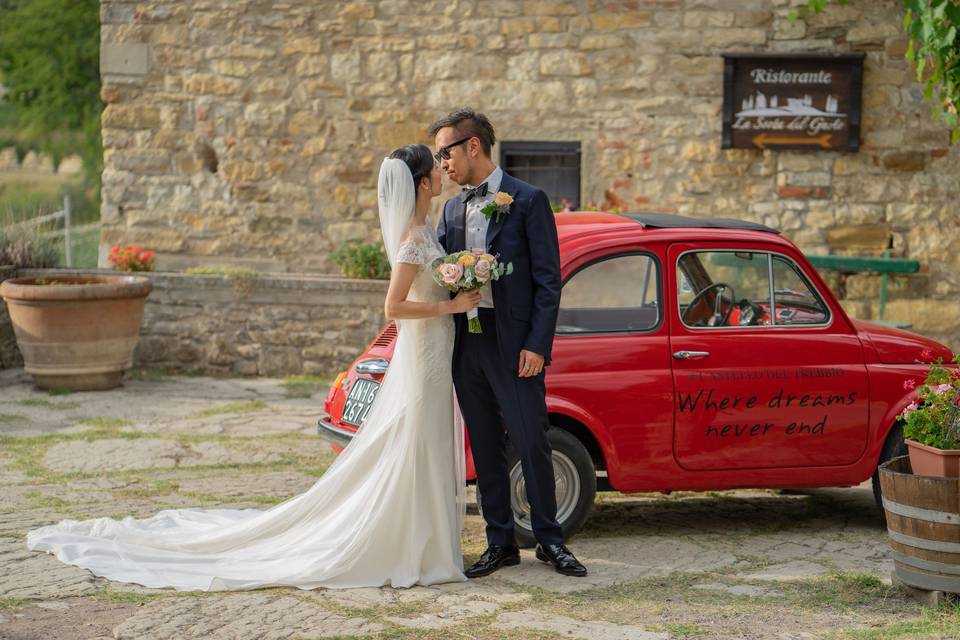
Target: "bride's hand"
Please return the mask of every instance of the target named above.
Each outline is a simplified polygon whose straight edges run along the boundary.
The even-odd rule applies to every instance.
[[[462,313],[474,308],[478,308],[481,298],[481,294],[479,290],[471,290],[473,291],[461,290],[451,302],[451,313]]]

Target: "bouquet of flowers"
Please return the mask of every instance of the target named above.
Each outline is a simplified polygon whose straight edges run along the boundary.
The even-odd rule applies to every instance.
[[[512,263],[501,263],[496,257],[481,250],[476,249],[472,251],[462,251],[438,258],[432,262],[433,276],[436,283],[453,292],[479,289],[493,280],[497,280],[513,271]],[[476,308],[467,311],[469,333],[483,333]]]

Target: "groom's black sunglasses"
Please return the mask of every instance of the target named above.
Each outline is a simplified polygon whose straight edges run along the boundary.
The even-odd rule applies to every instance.
[[[452,157],[449,150],[468,141],[475,136],[469,136],[467,137],[440,148],[434,155],[434,159],[438,162],[442,160],[448,160]]]

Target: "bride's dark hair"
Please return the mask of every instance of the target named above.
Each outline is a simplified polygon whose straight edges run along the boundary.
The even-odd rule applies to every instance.
[[[397,149],[390,153],[389,158],[402,160],[410,170],[413,177],[414,192],[416,192],[418,186],[421,179],[430,175],[434,165],[433,155],[428,147],[422,144],[410,144]]]

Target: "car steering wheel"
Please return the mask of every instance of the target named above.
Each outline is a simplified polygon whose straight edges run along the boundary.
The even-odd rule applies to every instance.
[[[760,324],[763,314],[763,309],[758,305],[745,298],[735,304],[740,309],[739,320],[740,326],[756,326]]]
[[[736,300],[733,288],[727,284],[718,282],[710,285],[697,293],[690,302],[680,319],[686,324],[694,326],[723,326],[728,319],[736,303]],[[690,314],[691,310],[696,308],[700,303],[704,301],[708,293],[716,289],[714,304],[714,308],[712,316],[702,324],[691,322]],[[729,291],[730,299],[725,311],[722,310],[721,302],[724,302],[724,295],[725,291]]]

